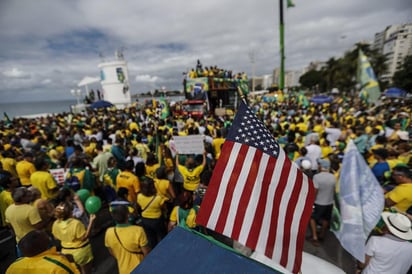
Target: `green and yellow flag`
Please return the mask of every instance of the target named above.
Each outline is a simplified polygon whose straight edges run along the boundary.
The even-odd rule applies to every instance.
[[[357,79],[361,86],[360,93],[363,97],[364,100],[366,96],[366,98],[368,103],[376,103],[381,95],[380,87],[374,72],[368,59],[366,55],[360,49],[359,51],[358,64]],[[367,95],[364,93],[366,91]]]
[[[159,106],[161,109],[161,119],[166,119],[170,115],[170,111],[169,106],[165,98],[161,97],[159,100]]]
[[[287,0],[287,8],[295,7],[295,4],[291,1],[293,0]]]

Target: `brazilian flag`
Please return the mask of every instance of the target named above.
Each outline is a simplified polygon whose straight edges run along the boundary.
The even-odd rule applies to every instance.
[[[169,105],[168,104],[165,98],[161,97],[159,100],[159,106],[161,109],[161,119],[167,119],[169,117],[170,113]]]
[[[362,100],[373,103],[377,102],[381,94],[379,84],[370,63],[367,56],[364,54],[362,50],[359,50],[358,64],[357,71],[357,80],[361,85],[361,91],[365,91],[367,94],[360,94]]]
[[[304,107],[308,107],[309,106],[309,102],[307,98],[304,94],[302,90],[301,90],[298,95],[298,104],[304,106]]]

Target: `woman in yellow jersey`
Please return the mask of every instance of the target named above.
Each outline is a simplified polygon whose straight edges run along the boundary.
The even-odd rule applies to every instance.
[[[196,225],[194,221],[195,220],[196,212],[193,206],[194,203],[193,192],[185,190],[179,195],[178,199],[179,203],[173,209],[170,216],[168,226],[168,231],[170,231],[177,226],[185,228],[194,228]]]
[[[141,190],[137,197],[137,206],[140,210],[142,218],[142,224],[148,239],[150,247],[153,248],[165,237],[166,233],[166,229],[164,220],[162,212],[163,212],[163,207],[166,199],[159,195],[157,195],[156,190],[153,179],[148,177],[140,177],[140,184]]]
[[[81,221],[72,217],[72,205],[68,202],[61,202],[55,209],[55,216],[56,220],[53,224],[52,229],[52,233],[55,238],[61,241],[62,253],[72,255],[74,260],[80,267],[82,274],[87,274],[92,273],[92,265],[93,257],[91,245],[88,238],[90,234],[92,226],[96,217],[95,213],[90,215],[89,223],[87,229]]]
[[[160,166],[154,154],[152,153],[148,153],[146,162],[145,167],[146,173],[145,175],[153,179],[156,178],[156,171]]]

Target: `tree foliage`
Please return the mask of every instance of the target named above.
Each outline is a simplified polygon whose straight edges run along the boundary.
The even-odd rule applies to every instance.
[[[393,77],[393,86],[403,89],[409,93],[412,93],[412,55],[406,56],[403,61],[401,69],[396,72]]]
[[[310,70],[304,74],[300,77],[299,81],[302,86],[303,87],[309,89],[315,89],[316,85],[317,86],[322,88],[324,86],[324,82],[323,75],[321,71],[316,70],[312,69],[314,70]]]
[[[357,81],[356,77],[359,51],[360,48],[369,59],[369,60],[377,78],[382,88],[385,86],[379,79],[387,70],[387,65],[385,64],[386,58],[383,54],[380,54],[377,50],[371,49],[369,44],[358,43],[349,51],[345,52],[344,56],[338,59],[332,58],[326,61],[326,63],[324,67],[316,73],[315,70],[311,70],[304,74],[300,79],[300,84],[304,87],[311,89],[316,86],[321,91],[329,91],[335,88],[337,88],[342,91],[349,91],[355,88]]]

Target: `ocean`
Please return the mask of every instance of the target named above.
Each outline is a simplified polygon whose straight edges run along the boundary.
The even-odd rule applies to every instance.
[[[8,102],[6,103],[0,102],[0,118],[1,120],[6,112],[10,119],[21,116],[48,113],[56,113],[71,112],[71,106],[76,105],[76,99],[64,99],[66,100],[46,101],[22,102]],[[171,96],[166,98],[167,100],[172,101],[177,101],[184,100],[184,96]],[[151,97],[138,97],[140,103],[146,100],[151,99]],[[155,99],[159,99],[161,97],[155,97]]]
[[[47,113],[54,113],[71,112],[71,106],[76,104],[76,99],[70,99],[68,100],[45,101],[23,102],[8,102],[6,103],[0,102],[0,117],[2,117],[6,112],[10,119],[21,116],[28,115]]]

